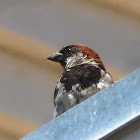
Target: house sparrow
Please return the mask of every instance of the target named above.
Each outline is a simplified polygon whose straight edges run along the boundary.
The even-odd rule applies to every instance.
[[[54,94],[54,103],[55,107],[54,116],[56,117],[60,115],[71,108],[75,106],[86,99],[112,84],[113,84],[113,82],[112,78],[108,72],[107,72],[103,63],[99,55],[93,50],[83,45],[71,45],[63,48],[58,52],[53,54],[46,58],[52,61],[58,62],[63,66],[64,70],[57,83]]]

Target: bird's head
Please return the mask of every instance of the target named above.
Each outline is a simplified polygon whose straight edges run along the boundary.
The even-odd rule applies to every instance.
[[[105,70],[105,67],[99,55],[95,51],[84,45],[69,45],[71,46],[67,46],[61,49],[60,51],[53,54],[46,58],[47,59],[51,60],[52,61],[59,62],[64,68],[67,67],[69,66],[67,65],[73,65],[74,63],[74,66],[77,65],[86,63],[91,61],[92,62],[93,62],[99,67]]]

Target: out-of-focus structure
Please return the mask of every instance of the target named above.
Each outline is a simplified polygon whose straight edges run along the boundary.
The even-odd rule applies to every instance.
[[[94,0],[88,1],[79,0],[65,1],[61,0],[57,1],[43,0],[38,1],[36,0],[25,1],[11,0],[0,0],[0,62],[1,66],[0,75],[0,113],[0,139],[17,139],[22,137],[53,118],[53,94],[56,81],[62,71],[61,67],[58,65],[47,61],[43,61],[46,56],[66,45],[79,43],[81,44],[85,44],[96,50],[102,57],[105,63],[110,68],[107,68],[113,76],[114,80],[118,80],[126,74],[140,66],[140,54],[139,56],[140,49],[140,30],[139,23],[140,9],[139,11],[140,2],[135,0],[130,2],[127,0],[121,0],[114,2],[113,0],[101,1]]]

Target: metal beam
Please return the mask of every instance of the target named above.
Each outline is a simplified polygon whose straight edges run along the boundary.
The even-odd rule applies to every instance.
[[[95,140],[105,138],[110,135],[117,130],[123,127],[134,120],[139,118],[140,114],[140,69],[137,69],[137,70],[127,76],[114,84],[108,88],[100,92],[83,102],[65,113],[53,120],[48,123],[37,130],[33,132],[27,136],[21,139],[22,140]]]

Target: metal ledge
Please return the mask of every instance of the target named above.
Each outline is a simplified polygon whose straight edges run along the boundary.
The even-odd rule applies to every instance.
[[[105,138],[110,135],[114,132],[131,122],[140,116],[140,69],[137,69],[137,70],[127,76],[111,86],[93,96],[60,116],[33,132],[27,136],[21,139],[22,140],[77,140],[94,140],[101,139]]]

